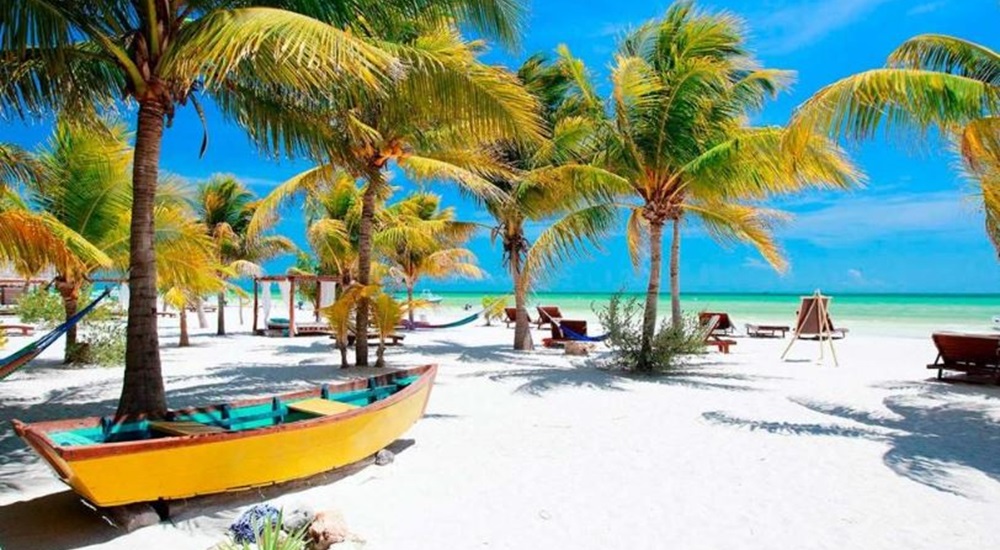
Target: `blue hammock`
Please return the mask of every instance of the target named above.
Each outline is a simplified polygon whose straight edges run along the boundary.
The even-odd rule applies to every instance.
[[[407,320],[403,320],[403,326],[409,330],[418,329],[443,329],[459,327],[473,322],[481,316],[485,310],[483,310],[466,317],[449,323],[439,324],[421,323],[419,322],[411,323]]]
[[[110,294],[111,289],[108,288],[89,304],[50,332],[10,355],[0,359],[0,380],[4,379],[24,366],[39,355],[95,308],[98,303]]]
[[[574,341],[595,342],[601,342],[610,337],[610,333],[597,336],[588,336],[577,333],[568,328],[562,323],[560,323],[559,327],[566,339]]]

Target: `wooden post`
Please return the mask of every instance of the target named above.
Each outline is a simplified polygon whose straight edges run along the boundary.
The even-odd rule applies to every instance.
[[[253,280],[254,301],[253,302],[254,307],[253,314],[253,325],[252,334],[257,334],[258,316],[258,292],[259,282],[256,276]]]
[[[295,336],[296,329],[295,328],[295,277],[288,277],[289,285],[289,323],[288,336],[291,337]]]

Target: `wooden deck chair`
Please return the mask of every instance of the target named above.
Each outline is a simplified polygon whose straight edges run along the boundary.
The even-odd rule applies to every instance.
[[[824,357],[824,343],[828,345],[835,366],[839,364],[832,341],[846,337],[847,329],[835,329],[829,314],[830,297],[823,296],[818,289],[812,296],[802,297],[799,309],[797,313],[797,319],[793,336],[781,357],[783,361],[797,340],[811,340],[818,341],[820,345],[819,359],[822,361]]]
[[[539,330],[547,325],[558,325],[559,321],[564,317],[558,306],[537,306],[538,317],[537,322]]]
[[[576,334],[587,336],[587,322],[584,320],[568,320],[562,319],[557,322],[550,323],[551,337],[543,339],[543,345],[546,347],[561,347],[567,342],[575,340],[566,336],[562,329],[564,327]]]
[[[718,322],[712,333],[717,336],[726,336],[734,334],[736,332],[736,328],[728,314],[724,312],[701,312],[699,315],[699,323],[703,328],[712,317],[718,317]]]
[[[721,317],[717,314],[710,316],[702,325],[702,329],[704,334],[704,345],[708,347],[714,347],[724,354],[729,354],[731,346],[738,344],[733,340],[722,338],[716,333]]]
[[[946,332],[937,332],[932,334],[932,339],[938,351],[938,355],[934,363],[927,365],[928,369],[937,370],[937,376],[938,380],[953,379],[944,377],[944,371],[962,372],[974,376],[986,376],[991,378],[993,383],[1000,384],[1000,336],[992,335],[981,335]],[[961,380],[972,381],[967,377]]]
[[[505,319],[504,321],[507,328],[510,328],[512,324],[516,324],[516,318],[517,308],[504,308],[505,315]],[[530,315],[528,315],[526,310],[526,314],[528,318],[528,323],[530,324],[535,322],[530,317]]]

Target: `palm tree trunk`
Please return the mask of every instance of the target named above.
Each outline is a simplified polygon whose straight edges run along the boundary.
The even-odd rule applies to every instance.
[[[372,237],[376,204],[375,204],[376,194],[383,181],[381,172],[377,171],[368,177],[368,183],[362,198],[362,212],[359,227],[358,254],[358,282],[362,285],[366,286],[370,284],[370,277],[372,253]],[[369,302],[367,297],[363,296],[357,301],[356,324],[355,361],[357,366],[368,366],[368,350],[367,333],[369,317]]]
[[[376,367],[381,368],[385,366],[384,356],[385,346],[385,339],[381,334],[379,338],[379,343],[377,351]]]
[[[217,335],[222,336],[226,335],[225,320],[225,291],[219,291],[217,298],[218,303],[217,312]]]
[[[67,364],[73,363],[78,356],[77,351],[77,324],[73,324],[67,330],[65,334],[65,340],[64,363]],[[65,318],[67,320],[76,314],[78,309],[78,299],[76,293],[63,295]]]
[[[165,107],[159,99],[147,99],[140,102],[134,152],[132,214],[131,218],[129,275],[130,297],[127,328],[126,363],[122,392],[116,418],[134,416],[142,413],[161,418],[167,410],[158,343],[156,305],[157,298],[156,277],[156,262],[154,246],[154,206],[164,122]]]
[[[516,251],[511,257],[510,263],[511,269],[511,275],[514,281],[514,291],[516,314],[513,350],[521,351],[533,351],[533,343],[526,305],[527,281],[522,271],[520,254]]]
[[[238,301],[239,322],[242,328],[244,324],[244,310],[243,312],[244,305],[242,295],[237,295]]]
[[[409,281],[406,283],[407,287],[407,301],[408,319],[411,327],[415,326],[414,325],[414,317],[413,300],[414,286],[412,282]]]
[[[680,256],[680,223],[681,219],[678,217],[672,220],[672,234],[669,269],[671,300],[671,322],[674,329],[681,329],[683,325],[680,297],[679,266]]]
[[[189,347],[190,345],[188,326],[187,309],[186,304],[180,308],[179,316],[180,328],[180,334],[178,346],[181,347]]]
[[[346,342],[342,342],[338,339],[337,346],[340,352],[341,360],[341,368],[347,368],[350,366],[348,362],[347,349]]]
[[[650,271],[645,304],[639,363],[637,367],[639,371],[647,372],[651,370],[653,366],[650,361],[652,342],[656,329],[657,317],[657,305],[659,294],[662,258],[662,236],[663,226],[662,222],[650,222]]]

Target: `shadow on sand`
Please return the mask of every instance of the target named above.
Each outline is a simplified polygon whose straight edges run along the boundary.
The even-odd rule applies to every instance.
[[[0,507],[0,542],[5,550],[63,550],[104,543],[126,534],[124,530],[116,528],[103,515],[102,511],[90,508],[72,491],[67,490]],[[157,506],[169,514],[169,521],[180,521],[198,516],[207,516],[236,508],[255,504],[320,485],[330,484],[361,471],[374,463],[374,457],[369,457],[353,464],[307,478],[249,490],[198,497],[181,501],[173,501]],[[400,438],[386,448],[398,455],[413,445],[414,440]],[[58,518],[59,529],[52,529],[53,518]],[[225,533],[218,533],[220,542],[225,538]]]
[[[921,390],[884,398],[883,404],[890,414],[869,412],[850,407],[805,400],[791,400],[801,406],[837,420],[860,424],[859,428],[832,423],[794,423],[756,420],[735,417],[719,411],[703,412],[703,418],[712,423],[792,436],[831,436],[867,439],[886,443],[891,448],[882,456],[885,465],[902,477],[941,491],[968,497],[974,497],[955,474],[955,467],[971,468],[1000,483],[1000,455],[996,451],[1000,446],[1000,424],[995,421],[995,407],[986,406],[982,401],[992,401],[1000,396],[1000,389],[960,387],[939,383],[906,383],[892,385],[894,389]],[[979,403],[969,401],[978,397]]]

